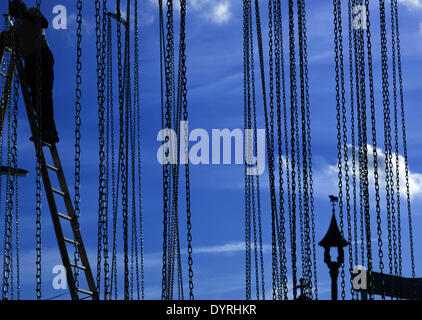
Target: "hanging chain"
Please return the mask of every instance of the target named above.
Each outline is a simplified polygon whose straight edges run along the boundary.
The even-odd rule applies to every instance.
[[[183,117],[185,125],[184,132],[185,148],[184,153],[188,154],[188,139],[187,126],[188,116],[187,85],[186,49],[186,36],[185,32],[186,28],[185,26],[186,22],[186,0],[181,0],[181,20],[180,37],[182,45],[182,54],[180,58],[182,61],[182,76],[181,80],[182,86],[181,88],[182,92]],[[188,258],[189,293],[190,300],[194,300],[194,295],[193,288],[194,290],[193,275],[193,260],[192,255],[193,251],[192,242],[192,234],[191,205],[190,178],[189,162],[187,161],[185,168],[186,190],[186,201],[187,223]]]
[[[307,111],[309,108],[309,97],[308,84],[305,79],[305,68],[308,68],[305,64],[305,40],[304,38],[306,30],[303,28],[306,24],[304,20],[305,19],[304,10],[305,10],[303,1],[299,0],[298,3],[298,18],[299,36],[300,80],[301,102],[301,115],[302,137],[302,145],[303,195],[303,240],[304,246],[303,250],[304,254],[304,261],[302,262],[304,266],[304,275],[306,287],[306,293],[310,298],[312,295],[312,264],[311,257],[312,253],[311,244],[311,229],[310,196],[309,191],[308,152]]]
[[[287,270],[286,265],[287,261],[286,254],[286,241],[285,218],[283,178],[283,159],[281,119],[282,97],[282,93],[286,92],[284,87],[282,91],[281,75],[281,69],[284,68],[284,59],[282,64],[282,60],[281,55],[283,54],[282,45],[282,26],[281,5],[279,0],[274,1],[274,34],[276,77],[277,114],[277,140],[278,154],[279,176],[279,204],[280,210],[277,214],[277,224],[278,242],[280,261],[280,286],[278,298],[287,300]]]
[[[4,124],[1,128],[1,133],[0,131],[1,136],[0,153],[0,160],[2,164],[3,162],[3,152],[5,139],[4,138],[5,133],[4,126]],[[5,280],[5,260],[6,256],[4,254],[3,259],[3,276],[2,297],[4,300],[4,290],[3,290],[5,282],[7,282],[8,281],[7,276]],[[8,59],[8,56],[5,56],[2,62],[2,63],[1,67],[3,72],[6,72],[8,64],[10,63],[10,59]],[[9,25],[6,17],[5,16],[4,23],[4,29],[7,30],[8,26]],[[2,197],[1,198],[2,189],[2,176],[0,176],[0,200]],[[5,227],[4,237],[4,244],[6,244],[7,243],[6,238],[6,234],[7,230]],[[9,104],[10,100],[6,101],[3,97],[2,101],[3,105],[8,104]],[[3,79],[2,77],[1,82],[2,88],[4,85],[5,81],[4,77]],[[7,214],[5,214],[5,225],[6,227],[7,221]]]
[[[82,52],[81,44],[82,40],[82,1],[77,1],[77,8],[78,12],[77,17],[77,29],[76,33],[77,39],[77,49],[76,72],[76,90],[75,97],[76,95],[75,110],[75,170],[74,174],[75,178],[75,183],[74,188],[75,192],[74,197],[74,209],[78,220],[80,216],[80,206],[79,208],[80,200],[80,154],[81,150],[80,146],[81,136],[80,130],[81,124],[81,101],[82,93],[81,89],[82,79],[81,73],[82,69],[82,64],[81,60]],[[74,245],[74,262],[75,266],[78,265],[79,257],[78,245]],[[74,273],[75,287],[78,288],[79,284],[78,278],[79,272],[79,268],[74,268]],[[77,231],[79,228],[79,223],[77,219],[76,223],[77,225]]]
[[[354,233],[352,234],[352,219],[349,208],[347,217],[348,223],[349,261],[349,273],[352,274],[354,266],[354,260],[353,249],[356,248],[355,253],[355,265],[357,265],[357,206],[356,161],[356,147],[355,142],[356,138],[355,133],[355,119],[354,88],[353,55],[354,51],[353,34],[353,27],[352,23],[353,19],[353,15],[352,10],[354,6],[353,0],[348,0],[348,20],[349,64],[350,99],[350,110],[351,132],[352,167],[352,177],[353,209],[353,228]],[[355,296],[355,290],[353,290],[353,285],[349,289],[353,300]],[[354,242],[356,246],[352,246]]]
[[[399,123],[398,100],[398,95],[397,91],[398,89],[397,78],[398,78],[397,74],[399,54],[397,45],[399,41],[398,36],[398,22],[397,1],[391,1],[392,30],[392,41],[393,63],[393,71],[394,79],[393,77],[394,99],[394,118],[395,142],[396,164],[396,173],[397,215],[397,237],[398,257],[397,265],[398,270],[397,275],[402,276],[402,253],[401,230],[401,210],[400,187],[400,179],[399,156]]]
[[[7,126],[7,156],[8,174],[6,178],[6,194],[4,232],[4,244],[3,267],[3,275],[2,300],[7,300],[8,299],[10,283],[10,279],[11,249],[12,245],[11,236],[12,231],[11,226],[9,210],[9,195],[11,191],[9,184],[11,172],[11,132],[11,114],[10,97],[7,102],[7,117],[8,121]]]
[[[251,300],[251,223],[250,219],[251,211],[251,186],[249,177],[247,174],[247,161],[245,161],[244,168],[244,178],[245,200],[245,262],[246,296],[246,300]],[[248,130],[248,122],[247,115],[250,108],[250,81],[249,76],[250,72],[249,57],[249,23],[250,25],[249,16],[249,1],[243,1],[243,43],[244,65],[244,131]],[[245,142],[246,149],[245,152],[247,158],[250,153],[249,149],[250,145]],[[247,137],[247,138],[249,142],[249,137]]]
[[[262,223],[261,201],[260,182],[259,175],[256,175],[256,200],[258,215],[258,228],[259,254],[261,279],[261,283],[262,299],[265,300],[265,286],[263,248]],[[253,12],[252,14],[252,7],[250,11],[251,31],[251,36],[250,34],[251,42],[251,57],[252,83],[253,101],[256,102],[255,94],[255,75],[254,58],[253,47],[254,49],[253,40],[253,31],[252,20]],[[254,146],[255,150],[258,150],[257,143],[257,130],[256,103],[253,103],[253,115],[254,137]],[[259,8],[256,1],[255,6],[257,30],[258,35],[258,29],[260,29]],[[259,289],[257,289],[258,298],[259,296]]]
[[[259,226],[257,231],[257,210],[258,212],[258,219],[260,219],[260,201],[259,180],[259,176],[257,175],[257,180],[256,199],[255,196],[255,176],[251,176],[252,199],[253,225],[254,253],[255,271],[256,293],[256,299],[259,300],[260,298],[260,287],[259,266],[258,245],[259,247],[258,238],[258,232],[262,231]],[[250,61],[251,79],[252,101],[252,110],[249,110],[248,120],[249,126],[253,131],[253,137],[255,140],[254,145],[250,147],[253,153],[253,149],[257,150],[256,133],[256,99],[255,76],[254,48],[253,33],[252,4],[250,1],[248,5],[249,9],[248,13],[249,25],[250,51]],[[255,113],[254,114],[254,123],[252,123],[251,112]]]
[[[136,127],[134,134],[134,138],[137,139],[137,147],[138,173],[138,185],[139,217],[139,234],[140,238],[139,242],[140,248],[140,288],[141,292],[139,292],[139,285],[137,288],[137,293],[138,301],[140,298],[144,299],[144,285],[143,256],[143,227],[142,204],[142,198],[141,171],[141,142],[140,123],[141,119],[140,114],[140,107],[139,84],[139,47],[138,14],[138,0],[135,0],[135,25],[134,23],[135,29],[134,56],[134,86],[135,94],[134,111]],[[138,278],[139,278],[138,264],[139,262],[138,258],[136,259],[137,265],[137,283],[139,282]],[[136,243],[138,238],[135,238]]]
[[[385,7],[383,1],[379,1],[380,11],[380,21],[381,43],[381,52],[382,74],[382,86],[383,102],[384,124],[384,135],[385,157],[385,175],[386,201],[388,233],[388,253],[390,274],[392,274],[392,254],[391,215],[394,214],[391,205],[390,182],[391,178],[390,174],[391,154],[391,130],[389,90],[388,89],[389,85],[388,80],[388,62],[387,49],[386,28]]]
[[[372,58],[372,51],[370,23],[369,0],[366,0],[365,2],[367,13],[367,28],[366,32],[367,36],[368,63],[370,98],[371,119],[372,131],[373,164],[374,168],[375,191],[376,209],[377,223],[378,245],[379,264],[380,272],[382,273],[384,268],[382,246],[381,214],[380,203],[379,180],[378,165],[377,144],[375,114],[374,87],[373,73]]]
[[[306,112],[307,136],[307,142],[308,162],[309,170],[308,168],[309,186],[310,212],[310,217],[311,239],[313,256],[313,260],[312,262],[309,256],[309,269],[310,277],[312,277],[312,263],[313,265],[314,289],[315,299],[318,300],[318,290],[317,269],[316,252],[315,225],[314,202],[313,174],[312,163],[311,133],[310,107],[309,86],[309,77],[307,39],[306,9],[305,5],[305,1],[301,1],[302,5],[302,10],[303,36],[304,66],[305,90]]]
[[[15,244],[16,258],[16,282],[17,300],[20,300],[21,293],[20,260],[20,231],[19,208],[19,198],[18,189],[19,179],[15,178],[15,240],[16,246]],[[17,76],[15,82],[14,88],[15,92],[14,99],[15,111],[16,115],[14,115],[16,122],[16,128],[13,130],[17,129],[18,123],[17,124],[18,119],[17,115],[18,111],[19,87],[19,81]],[[18,138],[17,131],[16,134],[14,146],[14,151],[16,158],[16,168],[18,168],[17,138]]]
[[[109,16],[107,20],[107,42],[108,50],[107,48],[108,61],[107,65],[108,71],[108,92],[110,108],[109,121],[111,160],[111,173],[112,209],[113,216],[112,223],[113,233],[112,237],[113,243],[111,268],[110,275],[110,279],[108,273],[109,267],[106,259],[104,268],[105,278],[105,283],[104,287],[105,295],[108,291],[109,293],[108,299],[112,299],[114,289],[115,299],[117,299],[117,278],[116,245],[117,208],[117,200],[118,188],[116,188],[116,180],[115,173],[116,169],[115,160],[114,115],[113,82],[113,75],[112,39],[112,32],[111,17]]]
[[[101,28],[101,17],[100,13],[101,7],[100,1],[96,0],[95,3],[96,15],[95,13],[96,21],[96,50],[97,72],[97,100],[98,106],[99,128],[99,168],[98,211],[97,250],[97,291],[100,292],[101,280],[102,249],[102,235],[104,207],[104,164],[104,104],[103,93],[104,95],[103,86],[103,73],[102,50],[102,46],[101,37],[102,33]]]
[[[130,1],[128,0],[127,3],[127,9],[126,16],[127,24],[125,32],[125,60],[124,64],[125,68],[123,77],[124,85],[125,102],[123,106],[124,110],[124,136],[124,152],[121,154],[123,167],[121,172],[122,176],[122,196],[123,218],[123,230],[124,252],[124,292],[125,300],[130,300],[130,289],[131,283],[129,277],[129,251],[128,237],[129,239],[128,230],[128,210],[129,174],[129,115],[131,111],[131,87],[130,64]]]
[[[291,254],[292,264],[293,298],[296,299],[297,295],[296,289],[297,285],[297,264],[296,225],[296,172],[295,145],[296,141],[295,134],[295,121],[294,110],[297,109],[297,94],[296,71],[295,44],[294,22],[293,1],[289,0],[289,22],[290,66],[290,94],[291,116],[291,200],[291,215],[290,219],[291,231]]]
[[[395,23],[396,31],[397,59],[398,72],[399,80],[400,103],[401,109],[401,121],[403,145],[403,152],[405,160],[405,176],[406,186],[407,206],[409,226],[409,240],[410,244],[411,266],[412,277],[415,278],[415,266],[414,249],[413,230],[411,210],[410,192],[409,173],[409,167],[407,145],[406,126],[404,106],[403,82],[402,71],[401,49],[400,40],[398,10],[397,0],[393,0],[395,7],[395,11],[396,25]],[[401,240],[399,236],[399,243],[401,243]]]
[[[3,299],[8,299],[9,293],[9,287],[11,287],[10,297],[13,299],[13,287],[14,283],[13,276],[13,229],[13,213],[16,182],[17,158],[17,128],[18,94],[19,84],[15,73],[13,105],[9,107],[9,118],[8,122],[9,132],[8,154],[7,195],[7,208],[5,228],[5,246],[3,281]],[[11,127],[12,132],[10,135],[10,128]],[[11,277],[11,281],[9,281],[9,277]]]
[[[396,210],[396,218],[393,214],[392,221],[393,219],[393,234],[394,266],[395,272],[393,273],[397,276],[401,276],[401,243],[397,243],[398,237],[400,237],[401,230],[400,221],[401,208],[400,195],[400,179],[399,156],[399,145],[398,122],[398,110],[397,77],[397,58],[395,26],[396,21],[395,16],[395,8],[394,1],[391,1],[391,26],[392,30],[391,34],[392,44],[391,42],[392,52],[392,62],[393,84],[394,121],[394,131],[395,153],[395,159],[396,191],[392,190],[392,198],[395,192],[397,205]]]
[[[338,0],[333,0],[334,10],[334,32],[335,54],[335,70],[336,92],[337,136],[338,180],[339,195],[338,193],[339,203],[340,231],[343,235],[343,167],[342,144],[342,138],[341,115],[342,111],[341,109],[343,102],[342,98],[343,97],[343,91],[340,87],[344,82],[342,71],[343,59],[342,50],[341,23],[341,12],[340,5]],[[344,301],[344,264],[341,265],[341,276],[342,280],[341,285],[342,289],[341,296]]]
[[[268,163],[269,161],[269,176],[271,192],[272,214],[272,266],[273,270],[272,274],[273,286],[273,300],[277,299],[277,292],[280,293],[279,282],[279,275],[276,236],[277,238],[277,217],[278,213],[277,210],[274,169],[274,159],[275,155],[274,150],[274,63],[273,59],[274,51],[273,44],[274,46],[273,35],[273,9],[272,0],[269,0],[268,6],[269,10],[269,74],[270,72],[269,83],[270,88],[269,92],[270,102],[269,104],[270,108],[269,116],[270,114],[269,123],[269,142],[268,149],[270,149]],[[278,299],[280,296],[278,293]]]
[[[108,24],[107,19],[107,1],[103,0],[102,7],[102,44],[101,49],[102,75],[101,93],[103,100],[103,104],[106,103],[107,111],[105,123],[106,137],[105,136],[106,152],[105,156],[106,161],[104,173],[105,178],[104,187],[105,192],[103,210],[102,237],[102,241],[104,260],[104,298],[107,299],[110,291],[109,282],[109,238],[108,234],[109,208],[109,150],[110,146],[109,145],[110,131],[109,124],[112,95],[110,85],[112,75],[111,72],[112,64],[107,60],[111,59],[111,25]],[[101,163],[102,154],[101,145],[99,157]],[[101,187],[101,180],[100,182],[99,187]],[[99,123],[101,124],[101,116]],[[101,127],[100,128],[100,136],[101,134]],[[101,166],[100,168],[100,175],[101,173]]]
[[[167,21],[166,25],[167,33],[166,37],[167,41],[166,45],[165,70],[166,91],[165,94],[166,97],[165,102],[165,128],[170,130],[171,122],[170,112],[172,100],[171,82],[170,72],[171,74],[172,56],[171,52],[173,47],[174,38],[173,33],[173,5],[172,1],[167,1]],[[167,243],[168,231],[167,233],[168,225],[169,201],[169,164],[165,162],[163,173],[163,202],[164,206],[163,211],[163,256],[162,260],[163,264],[162,271],[162,299],[168,299],[168,278],[169,276],[167,270],[167,254],[168,248]],[[162,3],[160,0],[160,11],[162,11]],[[166,142],[168,141],[169,137],[166,137]],[[164,27],[161,31],[164,32]]]
[[[36,83],[36,88],[37,92],[36,97],[36,110],[38,129],[36,149],[37,156],[36,175],[36,296],[39,301],[41,298],[41,288],[42,284],[41,273],[41,251],[42,247],[41,238],[41,233],[42,231],[41,224],[41,167],[40,158],[42,150],[41,143],[42,121],[41,110],[42,112],[41,103],[41,98],[40,94],[42,89],[41,86],[41,70],[38,70],[41,65],[41,34],[38,35],[37,53],[37,73],[38,75]],[[36,0],[36,7],[39,11],[41,7],[41,0]],[[37,30],[39,30],[41,24],[40,15],[37,18]]]
[[[359,88],[361,96],[360,106],[357,113],[360,118],[361,134],[361,150],[360,154],[361,160],[361,168],[363,184],[363,190],[362,191],[364,208],[363,210],[361,219],[362,223],[362,231],[365,230],[366,238],[366,245],[367,267],[368,272],[372,272],[372,246],[370,216],[369,182],[368,161],[368,152],[367,119],[366,93],[365,70],[365,47],[364,32],[361,28],[359,32],[359,56],[360,60],[359,62],[360,70],[359,74],[360,88]],[[368,50],[368,58],[372,59],[372,53]],[[362,256],[364,257],[364,250],[363,241],[362,242]],[[371,282],[368,289],[370,296],[371,294]],[[372,76],[370,73],[369,77],[371,83]],[[369,5],[365,2],[365,6]],[[368,28],[368,20],[366,26]],[[363,234],[361,239],[363,240]],[[362,261],[364,264],[364,259]]]

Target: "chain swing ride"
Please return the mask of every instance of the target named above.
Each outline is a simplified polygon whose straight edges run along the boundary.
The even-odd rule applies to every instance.
[[[269,58],[269,91],[267,87],[259,1],[254,1],[255,11],[251,1],[243,1],[244,33],[245,107],[245,128],[256,130],[256,103],[254,63],[253,27],[256,26],[265,121],[268,167],[271,201],[272,239],[272,299],[288,299],[288,268],[287,245],[289,240],[291,256],[291,277],[293,285],[293,299],[301,298],[306,299],[313,298],[318,299],[315,240],[315,226],[311,142],[309,89],[306,26],[305,1],[298,1],[296,19],[298,28],[296,37],[295,22],[295,8],[293,0],[288,2],[289,28],[289,54],[290,78],[286,81],[283,40],[282,9],[280,0],[268,1]],[[245,175],[246,209],[246,266],[247,270],[246,285],[246,298],[251,299],[251,231],[253,228],[254,238],[256,297],[259,300],[261,287],[261,297],[265,300],[263,256],[259,177]],[[259,249],[256,239],[257,226],[256,211],[258,215]],[[289,226],[290,239],[287,239],[286,220]],[[278,178],[275,177],[277,151]],[[277,125],[277,140],[275,140],[275,120]],[[276,178],[279,188],[277,203]],[[298,271],[298,251],[301,264]],[[297,238],[297,226],[299,222],[299,238]],[[297,297],[297,291],[300,287],[301,295]],[[260,270],[258,268],[258,255],[260,259]],[[257,207],[254,202],[256,193]],[[261,278],[257,277],[260,271]]]
[[[350,0],[346,1],[333,0],[338,166],[338,197],[333,197],[338,204],[340,223],[339,237],[348,239],[332,241],[334,247],[350,244],[348,250],[349,255],[350,295],[352,299],[366,299],[375,295],[400,299],[415,299],[421,296],[421,281],[415,278],[415,268],[405,116],[402,69],[397,1],[391,1],[390,15],[391,37],[387,42],[386,2],[379,0],[380,24],[383,121],[384,127],[384,163],[381,165],[377,140],[373,56],[369,1]],[[268,0],[268,55],[269,72],[265,66],[259,1],[244,0],[243,5],[244,92],[244,114],[245,128],[256,130],[256,110],[254,38],[255,26],[259,58],[266,137],[271,208],[272,234],[272,299],[288,299],[288,281],[286,248],[290,241],[291,259],[291,280],[293,287],[291,295],[293,299],[318,299],[312,163],[306,17],[305,0],[289,0],[285,8],[279,0]],[[261,201],[259,177],[247,175],[245,170],[245,195],[246,299],[252,299],[252,278],[256,285],[256,299],[265,298],[261,213]],[[412,279],[402,277],[403,271],[402,209],[401,196],[404,184],[407,206],[409,242]],[[346,93],[344,40],[343,35],[342,8],[347,3],[348,13],[349,76],[350,92]],[[289,80],[285,78],[282,13],[288,10],[289,60]],[[360,265],[367,266],[368,280],[365,288],[356,291],[352,286],[354,267]],[[374,272],[374,266],[371,239],[371,217],[375,213],[376,225],[379,267],[380,272]],[[341,298],[346,299],[346,265],[341,261]],[[383,249],[383,236],[386,232],[388,241],[388,271],[384,270]],[[385,204],[381,200],[381,166],[385,167]],[[365,14],[360,19],[360,28],[355,28],[356,12]],[[333,228],[338,228],[335,221],[325,238],[330,239],[335,232]],[[246,153],[253,154],[255,146],[248,142]],[[300,261],[301,277],[298,284],[298,265]],[[286,234],[286,220],[289,225],[289,240]],[[255,276],[251,275],[253,262],[255,266]],[[404,162],[399,159],[400,151],[404,156]],[[277,158],[278,180],[275,175]],[[302,290],[299,298],[297,289]]]
[[[81,171],[82,51],[82,0],[76,2],[76,51],[74,197],[70,197],[56,145],[41,140],[40,72],[37,81],[38,93],[31,100],[26,82],[17,37],[2,52],[1,75],[2,79],[0,158],[3,164],[3,152],[7,153],[6,165],[0,168],[0,173],[6,176],[6,192],[2,195],[2,181],[0,177],[0,196],[5,198],[4,243],[2,299],[21,299],[20,228],[18,178],[29,174],[18,167],[17,136],[20,90],[25,104],[36,151],[36,298],[42,299],[41,180],[44,187],[72,299],[136,300],[145,299],[144,248],[141,172],[141,117],[139,51],[139,0],[127,0],[123,17],[121,1],[115,1],[95,0],[98,126],[98,213],[96,275],[94,279],[80,232]],[[422,298],[420,280],[416,279],[411,208],[403,81],[397,0],[391,0],[389,9],[384,1],[379,1],[383,130],[382,145],[377,134],[377,102],[374,84],[372,18],[368,0],[333,0],[338,176],[338,195],[331,197],[333,209],[338,211],[339,236],[348,244],[348,265],[340,261],[341,298],[346,299],[346,288],[350,287],[350,299],[384,298],[407,299]],[[271,212],[271,297],[275,300],[318,299],[317,257],[313,168],[306,4],[306,0],[268,0],[268,26],[262,28],[260,0],[243,0],[244,129],[253,133],[246,138],[245,155],[251,158],[256,151],[259,109],[261,96],[265,123]],[[188,153],[188,110],[186,36],[187,1],[180,0],[179,38],[175,36],[175,2],[158,0],[161,82],[161,127],[184,137],[184,144],[174,145],[177,162],[163,161],[163,240],[161,299],[166,300],[194,298],[191,194],[189,162],[180,162]],[[245,261],[246,299],[266,299],[264,267],[263,197],[261,176],[249,174],[251,168],[245,163]],[[186,216],[188,293],[186,292],[182,259],[180,220],[182,211]],[[361,263],[369,272],[367,289],[357,290],[352,287],[354,267]],[[405,278],[403,238],[405,227],[408,231],[411,278]],[[343,20],[344,8],[347,8],[348,55],[344,51]],[[14,33],[13,20],[6,14],[4,28]],[[360,29],[355,27],[356,7],[363,13]],[[50,173],[55,172],[61,189],[53,188]],[[268,58],[265,50],[263,30],[268,30]],[[283,39],[284,15],[286,15],[288,43]],[[64,198],[65,212],[57,206],[56,197]],[[377,254],[373,253],[372,236],[375,225]],[[180,189],[181,164],[184,166],[184,189]],[[50,149],[53,164],[48,164],[44,151]],[[66,221],[70,224],[72,238],[64,233]],[[260,77],[262,95],[254,82]],[[169,148],[163,156],[167,159],[174,154]],[[401,215],[406,206],[407,227]],[[387,239],[388,260],[383,256]],[[37,60],[41,66],[40,48],[37,49]],[[41,1],[37,0],[36,7],[41,10]],[[123,252],[123,261],[119,261],[119,252]],[[169,134],[162,138],[168,144]],[[346,77],[347,55],[349,71]],[[388,23],[388,10],[392,19]],[[346,91],[347,79],[350,91]]]
[[[371,235],[371,204],[375,202],[375,211],[379,272],[370,277],[367,292],[370,296],[377,293],[384,299],[388,296],[392,298],[416,299],[418,294],[418,280],[408,281],[402,277],[403,267],[401,197],[403,185],[400,177],[404,175],[404,184],[408,223],[410,268],[412,278],[415,278],[415,266],[410,191],[408,157],[406,133],[401,52],[400,47],[398,4],[396,0],[390,2],[390,39],[387,31],[388,27],[386,2],[379,0],[379,21],[380,25],[383,129],[384,164],[379,154],[381,149],[376,124],[376,100],[375,96],[372,39],[371,29],[374,19],[370,14],[369,1],[348,1],[349,62],[350,82],[349,102],[347,104],[343,47],[342,9],[340,0],[334,1],[334,30],[336,82],[337,137],[338,161],[340,227],[343,233],[344,215],[346,213],[348,242],[355,244],[349,246],[349,273],[357,264],[366,265],[370,274],[375,268]],[[364,20],[360,28],[353,25],[353,11],[357,6],[364,9]],[[384,243],[387,233],[388,251],[388,270],[384,270]],[[341,297],[345,300],[345,273],[343,264],[341,275]],[[385,202],[381,201],[382,193],[382,174],[386,176],[384,183]],[[358,223],[357,219],[360,214],[360,249],[358,245]],[[404,168],[400,168],[400,151],[404,157]],[[371,175],[374,180],[374,191],[370,191]],[[362,261],[358,260],[360,250]],[[352,297],[356,294],[351,290]],[[350,169],[350,154],[352,165]],[[353,180],[350,184],[350,174]],[[385,172],[381,172],[383,165]]]

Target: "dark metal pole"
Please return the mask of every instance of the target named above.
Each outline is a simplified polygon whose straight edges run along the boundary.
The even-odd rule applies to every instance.
[[[331,284],[331,299],[334,300],[338,300],[338,283],[337,285],[338,276],[339,272],[337,268],[330,268]]]

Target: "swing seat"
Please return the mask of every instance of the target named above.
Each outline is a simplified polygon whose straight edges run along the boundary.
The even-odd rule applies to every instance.
[[[371,290],[372,294],[395,298],[405,300],[422,300],[422,278],[408,278],[375,272],[371,272],[369,277],[367,279],[367,288],[369,288],[370,282],[372,282],[372,286]],[[359,291],[369,291],[367,290],[356,290]]]

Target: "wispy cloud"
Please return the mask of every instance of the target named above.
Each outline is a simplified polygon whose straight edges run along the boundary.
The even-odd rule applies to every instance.
[[[188,0],[187,3],[192,12],[202,15],[206,20],[213,23],[218,25],[223,24],[228,22],[232,16],[231,8],[231,4],[230,0],[217,0],[219,1],[211,0]],[[175,2],[174,6],[176,10],[180,10],[180,6],[179,2]],[[149,0],[156,5],[158,4],[158,1],[154,0]]]
[[[409,171],[409,176],[410,194],[413,198],[422,196],[422,174]],[[386,154],[379,148],[377,148],[379,181],[381,190],[385,189],[386,170]],[[403,156],[399,154],[398,156],[399,178],[401,196],[406,197],[406,185],[405,164],[405,160]],[[374,184],[374,165],[373,154],[374,148],[368,144],[367,148],[369,165],[368,163],[369,170],[368,172],[370,183]],[[325,171],[326,177],[333,181],[337,181],[338,173],[338,166],[337,165],[329,165]],[[392,153],[392,167],[394,184],[396,187],[396,177],[397,179],[396,170],[396,154]],[[353,150],[350,147],[349,158],[351,160]],[[356,149],[355,151],[358,158],[358,151]],[[348,172],[351,176],[351,171]]]
[[[217,24],[221,24],[225,23],[229,21],[231,17],[230,4],[228,1],[217,3],[212,6],[211,11],[208,15],[208,18],[213,22]]]
[[[211,253],[215,254],[228,253],[241,252],[245,251],[245,242],[242,242],[238,241],[240,242],[226,243],[226,244],[210,246],[198,247],[194,249],[195,253],[195,254],[206,253]],[[265,252],[270,250],[272,246],[268,245],[263,245],[263,251]],[[252,242],[251,246],[253,247],[254,245]]]
[[[422,9],[422,1],[420,0],[399,0],[399,3],[401,3],[410,9]]]

